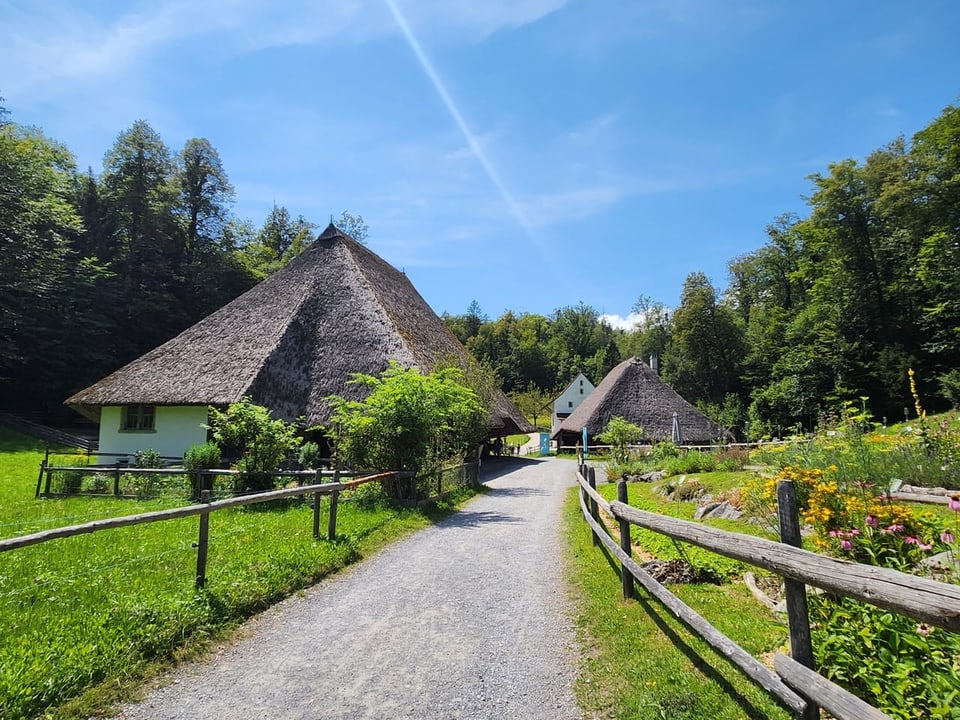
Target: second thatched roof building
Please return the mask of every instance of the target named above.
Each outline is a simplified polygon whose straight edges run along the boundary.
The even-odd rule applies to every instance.
[[[581,439],[583,427],[587,428],[588,440],[602,433],[611,419],[618,416],[644,429],[644,441],[680,440],[680,444],[708,444],[728,434],[721,426],[707,417],[664,382],[655,371],[636,357],[631,357],[613,368],[573,413],[567,417],[552,436],[562,446],[573,446]]]

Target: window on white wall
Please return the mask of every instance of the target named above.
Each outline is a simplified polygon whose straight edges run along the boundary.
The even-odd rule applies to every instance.
[[[121,431],[128,432],[135,432],[154,431],[155,427],[155,406],[142,404],[128,405],[123,407],[121,423]]]

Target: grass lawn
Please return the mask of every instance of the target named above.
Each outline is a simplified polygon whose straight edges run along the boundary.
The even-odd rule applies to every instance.
[[[564,518],[568,547],[569,573],[572,581],[578,628],[586,653],[576,690],[583,709],[603,717],[674,720],[694,719],[789,718],[793,716],[684,625],[639,586],[636,600],[622,601],[618,565],[603,550],[592,546],[589,528],[581,517],[576,491],[571,491]],[[671,590],[754,656],[761,658],[786,645],[787,627],[775,620],[739,581],[720,584],[674,585]],[[663,536],[634,528],[634,540],[661,558],[685,557],[694,565],[713,568],[717,576],[737,575],[740,569],[735,562],[691,546],[683,548]],[[648,484],[630,484],[630,504],[669,514],[678,515],[676,504],[654,494]],[[680,517],[692,516],[691,503],[680,503]],[[599,486],[605,497],[615,497],[615,485]],[[728,480],[717,476],[713,481],[720,485]],[[653,535],[666,542],[653,543]]]
[[[205,590],[194,590],[198,518],[186,518],[67,538],[0,554],[0,712],[0,718],[85,718],[118,699],[128,699],[149,675],[166,662],[203,648],[205,641],[253,613],[347,565],[404,534],[424,527],[452,509],[465,496],[453,497],[434,510],[398,509],[382,501],[362,505],[343,496],[338,512],[338,540],[331,542],[312,538],[312,510],[306,503],[219,511],[210,516],[210,546]],[[150,511],[187,502],[178,500],[136,501],[106,498],[33,499],[44,444],[0,427],[0,538],[107,517]]]

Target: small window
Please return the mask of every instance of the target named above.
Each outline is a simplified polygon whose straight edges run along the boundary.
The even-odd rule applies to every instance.
[[[580,391],[581,396],[583,393],[583,388],[581,387],[579,393]]]
[[[155,410],[155,406],[138,404],[139,405],[129,405],[123,407],[121,430],[129,432],[148,431],[154,431]]]
[[[568,402],[568,407],[571,408],[573,407],[573,402],[571,401]]]
[[[583,379],[580,379],[579,384],[582,389],[583,383]]]

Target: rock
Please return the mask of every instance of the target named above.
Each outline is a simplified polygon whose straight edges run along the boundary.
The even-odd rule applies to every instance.
[[[659,470],[645,473],[639,476],[639,480],[645,482],[657,482],[661,480],[665,475],[664,471]]]
[[[955,552],[949,550],[928,557],[921,560],[919,564],[924,567],[933,570],[949,571],[955,573],[960,573],[960,559]]]
[[[695,583],[702,582],[710,582],[714,581],[689,563],[678,558],[670,561],[654,560],[642,563],[641,567],[656,580],[663,584]]]
[[[702,519],[706,518],[719,519],[728,519],[735,520],[743,517],[743,511],[726,501],[718,502],[712,501],[698,507],[694,515],[694,519]]]

